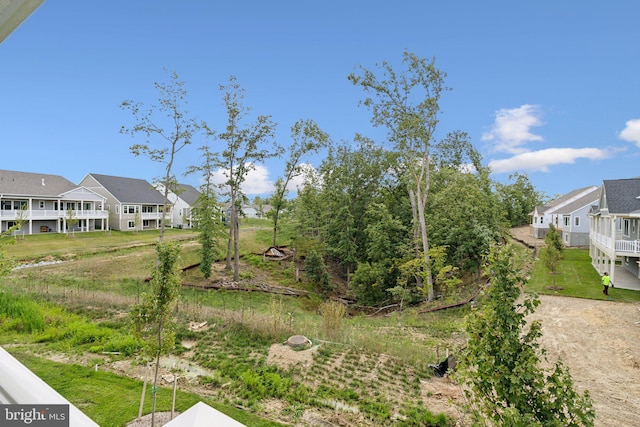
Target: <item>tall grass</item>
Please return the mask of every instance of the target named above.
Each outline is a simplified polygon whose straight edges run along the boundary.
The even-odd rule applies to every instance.
[[[23,331],[27,333],[32,333],[44,330],[45,326],[45,320],[40,308],[35,301],[33,301],[24,296],[7,293],[6,291],[0,289],[0,326],[9,330]]]

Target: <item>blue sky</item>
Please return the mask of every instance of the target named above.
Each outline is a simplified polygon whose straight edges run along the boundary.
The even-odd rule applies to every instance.
[[[452,89],[443,95],[437,139],[454,130],[465,131],[493,169],[493,178],[503,181],[513,172],[526,173],[539,191],[551,196],[611,179],[637,177],[640,152],[640,5],[637,1],[408,1],[216,1],[116,0],[105,2],[78,0],[47,0],[0,45],[0,169],[61,175],[76,183],[90,172],[154,180],[163,173],[161,165],[131,154],[128,147],[145,139],[119,134],[120,127],[132,125],[132,115],[118,107],[125,98],[151,104],[158,98],[153,83],[168,81],[167,69],[178,72],[189,94],[189,110],[194,118],[207,121],[213,129],[222,129],[226,119],[219,88],[232,74],[246,91],[245,104],[256,114],[270,115],[277,124],[277,141],[286,146],[290,141],[290,128],[298,119],[312,119],[337,142],[351,141],[357,132],[383,143],[385,133],[369,125],[369,112],[357,103],[365,94],[346,79],[361,65],[373,70],[382,60],[400,68],[403,50],[427,58],[435,57],[437,67],[447,73],[446,85]],[[261,165],[244,188],[249,195],[270,193],[272,184],[282,172],[282,160]],[[199,136],[187,151],[182,152],[174,170],[179,174],[200,161],[197,149],[207,141]],[[198,178],[191,175],[180,180],[198,186]],[[318,166],[319,155],[305,160]]]

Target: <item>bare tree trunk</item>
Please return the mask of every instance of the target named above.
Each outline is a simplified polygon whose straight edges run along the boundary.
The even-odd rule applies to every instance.
[[[238,216],[236,213],[236,217],[233,225],[234,233],[234,281],[239,281],[239,225]]]

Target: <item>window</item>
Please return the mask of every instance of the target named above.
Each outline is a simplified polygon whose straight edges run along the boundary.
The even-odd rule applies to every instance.
[[[91,210],[92,208],[91,203],[87,202],[85,202],[83,206],[83,209],[86,210]]]
[[[134,229],[135,227],[135,221],[128,221],[128,228],[130,229]]]
[[[3,210],[11,210],[12,208],[12,202],[10,201],[2,201],[0,204],[0,209]]]
[[[123,205],[123,213],[126,214],[135,214],[139,212],[139,206],[137,205]]]
[[[542,225],[544,221],[544,217],[540,217],[540,222]]]
[[[626,220],[625,218],[623,226],[624,227],[623,231],[623,235],[628,236],[629,236],[630,232],[630,222],[627,218]]]
[[[570,222],[570,218],[567,216],[565,216],[564,219],[564,226],[568,227]]]
[[[145,213],[150,213],[154,212],[153,207],[154,206],[148,206],[144,205],[146,206],[142,206],[142,212]]]
[[[636,220],[633,220],[631,223],[631,232],[634,233],[635,233],[635,230]]]
[[[577,228],[580,224],[580,217],[576,216],[574,222],[574,223]]]
[[[143,220],[143,228],[148,228],[150,224],[150,221],[148,220]]]
[[[45,202],[43,201],[39,201],[39,209],[44,209],[45,207]]]

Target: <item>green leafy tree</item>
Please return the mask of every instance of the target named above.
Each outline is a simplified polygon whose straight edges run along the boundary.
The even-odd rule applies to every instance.
[[[285,165],[284,176],[276,181],[276,188],[270,200],[273,209],[270,213],[273,223],[273,234],[272,245],[276,247],[279,216],[281,211],[286,205],[286,200],[287,188],[291,180],[302,173],[302,166],[300,162],[305,155],[317,152],[330,144],[330,139],[328,134],[322,131],[318,125],[312,120],[299,120],[291,128],[292,143],[287,150],[289,157]]]
[[[217,156],[218,160],[217,167],[222,168],[225,172],[227,180],[223,185],[229,198],[231,210],[226,262],[226,269],[233,270],[234,280],[239,280],[239,206],[243,195],[241,188],[249,172],[256,168],[256,164],[271,158],[280,156],[284,150],[273,140],[276,125],[272,121],[270,116],[259,115],[254,123],[244,124],[245,119],[250,110],[243,105],[244,91],[239,85],[235,77],[231,76],[228,83],[220,86],[227,113],[227,124],[224,131],[217,134],[205,125],[208,135],[226,142],[226,149]]]
[[[522,271],[523,260],[510,245],[494,246],[489,256],[488,269],[492,277],[485,296],[481,302],[481,307],[471,314],[466,321],[468,343],[458,364],[455,376],[459,382],[464,384],[474,422],[478,425],[499,426],[594,426],[595,414],[588,391],[581,394],[575,391],[571,375],[561,361],[554,362],[553,369],[544,369],[550,364],[538,342],[542,334],[540,321],[527,322],[527,316],[534,312],[540,301],[536,298],[526,296],[521,300],[521,287],[524,282]]]
[[[561,234],[557,228],[553,224],[549,223],[549,229],[545,236],[545,245],[548,247],[552,246],[561,254],[562,254],[564,247]]]
[[[435,246],[443,246],[447,247],[448,258],[447,263],[460,268],[465,271],[474,271],[479,273],[484,258],[488,254],[490,246],[499,240],[504,234],[506,229],[502,213],[493,193],[488,189],[481,175],[461,171],[455,168],[443,168],[433,173],[430,201],[428,205],[429,219],[428,227],[431,243]]]
[[[306,274],[314,286],[321,294],[326,295],[335,289],[335,285],[331,282],[330,276],[323,258],[317,251],[313,250],[308,253],[306,258],[305,265]]]
[[[321,193],[322,202],[319,206],[322,214],[323,232],[322,238],[328,253],[340,263],[348,276],[358,262],[368,261],[367,250],[368,238],[366,228],[368,223],[375,220],[367,216],[368,209],[371,204],[382,202],[385,191],[392,186],[395,181],[389,172],[392,162],[389,153],[366,138],[356,135],[355,141],[357,145],[353,147],[345,143],[331,148],[328,155],[322,163],[320,169],[323,185]]]
[[[194,226],[199,232],[198,239],[201,245],[200,252],[201,258],[200,269],[204,277],[208,279],[211,275],[211,270],[212,266],[221,252],[219,242],[224,236],[224,225],[221,218],[221,209],[218,203],[214,185],[211,181],[215,166],[216,161],[215,154],[211,152],[208,146],[201,147],[203,163],[199,166],[194,166],[190,167],[187,173],[200,173],[203,183],[200,187],[200,195],[195,204],[193,213],[194,219]]]
[[[133,319],[137,334],[147,340],[148,352],[155,356],[155,368],[152,399],[152,426],[154,426],[159,367],[161,353],[170,351],[174,346],[174,335],[171,331],[172,323],[172,315],[179,297],[180,287],[180,273],[178,262],[181,249],[176,242],[159,242],[156,246],[157,257],[158,261],[151,273],[151,291],[144,294],[142,303],[134,308],[132,312]]]
[[[143,134],[147,140],[144,144],[133,144],[129,150],[136,156],[144,155],[154,162],[164,164],[164,174],[159,181],[161,185],[164,198],[162,216],[169,212],[169,204],[168,197],[169,191],[175,191],[177,186],[174,170],[174,165],[178,153],[191,143],[194,135],[200,128],[198,123],[190,117],[186,109],[188,92],[184,89],[184,82],[180,80],[178,74],[174,71],[170,73],[170,81],[166,83],[153,83],[159,94],[158,104],[147,108],[143,103],[126,100],[121,103],[121,109],[130,111],[134,117],[136,123],[131,127],[121,126],[120,133],[132,136]],[[163,217],[161,224],[159,240],[162,241],[166,225]]]
[[[66,210],[66,214],[65,218],[67,230],[71,230],[72,231],[72,235],[74,235],[75,230],[75,226],[77,225],[79,220],[77,219],[75,211],[70,207]]]
[[[556,287],[556,276],[558,273],[558,267],[562,258],[563,247],[564,247],[560,234],[557,229],[553,224],[549,224],[549,229],[545,236],[545,247],[541,252],[541,258],[545,266],[553,278],[553,286]]]
[[[535,188],[526,174],[516,173],[509,176],[509,183],[505,184],[500,183],[496,184],[496,193],[500,204],[505,213],[506,218],[509,222],[511,227],[515,227],[529,224],[530,220],[530,213],[534,210],[536,206],[542,205],[543,196]]]
[[[422,244],[421,251],[416,248],[417,255],[420,251],[425,259],[425,268],[429,268],[429,244],[425,212],[430,186],[430,147],[437,126],[440,109],[439,104],[441,93],[445,90],[444,83],[445,74],[435,66],[435,59],[428,61],[408,52],[404,52],[403,63],[407,68],[398,74],[386,61],[380,67],[382,76],[361,67],[362,75],[351,74],[348,79],[355,85],[359,86],[372,95],[361,102],[372,111],[372,123],[376,126],[384,126],[389,130],[388,138],[394,145],[399,158],[412,207],[417,245]],[[433,285],[431,275],[428,271],[426,276],[429,301],[433,299]]]

